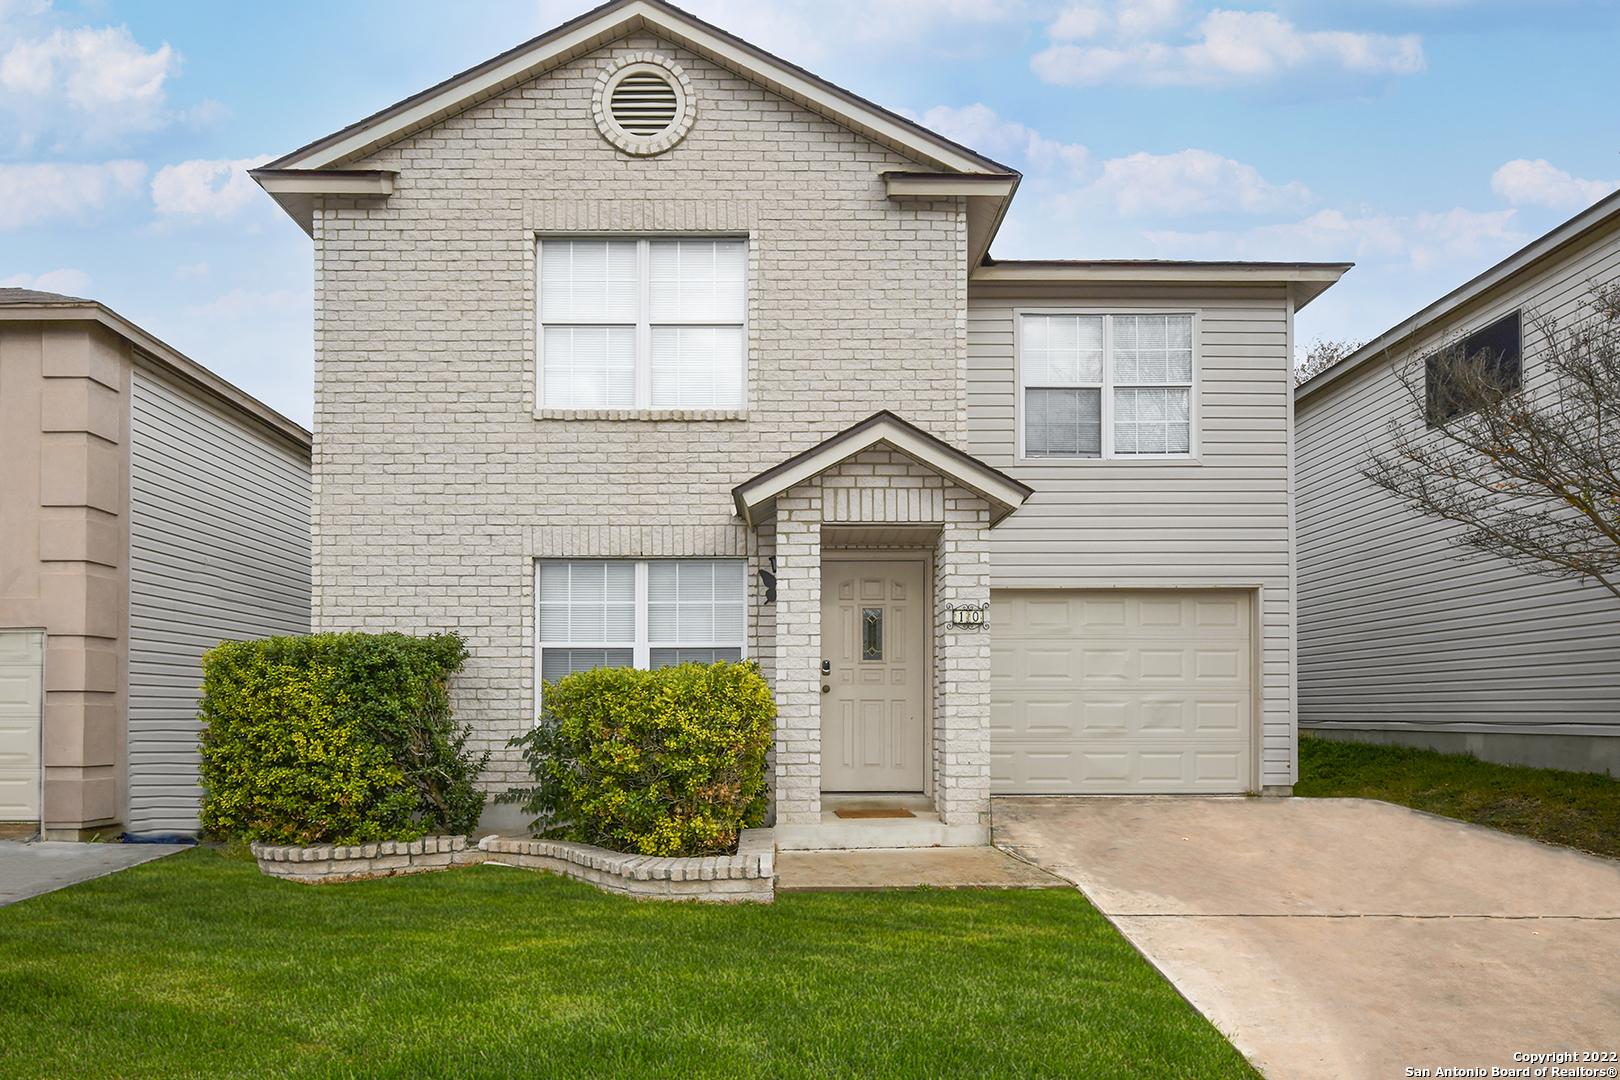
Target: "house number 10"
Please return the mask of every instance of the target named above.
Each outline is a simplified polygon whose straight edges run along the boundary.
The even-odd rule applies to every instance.
[[[989,604],[980,605],[965,605],[955,606],[950,609],[952,627],[972,629],[988,628],[987,615]]]

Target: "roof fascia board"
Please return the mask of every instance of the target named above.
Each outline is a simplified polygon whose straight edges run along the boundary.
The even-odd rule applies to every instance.
[[[1362,346],[1354,353],[1296,388],[1293,396],[1296,403],[1359,370],[1403,343],[1427,331],[1431,326],[1498,291],[1512,287],[1514,279],[1531,272],[1547,261],[1565,255],[1568,250],[1596,242],[1620,228],[1620,192],[1616,192],[1590,207]]]
[[[313,445],[311,432],[202,366],[99,303],[94,301],[76,304],[24,305],[0,305],[0,321],[94,322],[130,342],[140,355],[157,368],[180,378],[246,416],[307,454]]]
[[[941,197],[964,196],[1011,197],[1017,186],[1018,178],[1017,174],[926,174],[889,172],[882,174],[888,197]]]
[[[371,197],[392,195],[396,172],[381,170],[306,170],[261,168],[248,171],[249,175],[265,190],[272,194],[282,193],[339,196]]]
[[[392,194],[396,173],[382,170],[316,170],[262,168],[249,171],[249,176],[262,187],[305,232],[313,238],[314,203],[317,197],[384,198]]]
[[[759,511],[786,490],[881,442],[886,442],[936,472],[992,503],[992,525],[998,522],[1022,504],[1034,490],[921,432],[885,412],[879,413],[798,456],[733,488],[738,513],[751,528],[757,524]]]
[[[977,268],[970,277],[970,283],[1181,282],[1220,284],[1269,284],[1320,283],[1323,289],[1339,280],[1354,264],[1350,263],[1319,264],[1253,263],[1101,262],[1078,263],[997,262]]]
[[[642,0],[631,1],[579,20],[487,64],[467,72],[338,133],[271,163],[271,167],[326,168],[361,156],[404,135],[464,109],[508,87],[527,80],[632,31],[645,28],[708,55],[711,59],[855,130],[942,167],[965,172],[1007,171],[990,161],[787,64],[768,53],[720,33],[681,11]]]

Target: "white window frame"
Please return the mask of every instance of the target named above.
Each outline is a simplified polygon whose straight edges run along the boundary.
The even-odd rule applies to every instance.
[[[547,557],[533,559],[534,605],[533,614],[536,645],[534,659],[536,688],[541,685],[543,651],[548,648],[611,649],[631,649],[633,654],[632,667],[642,670],[650,669],[650,653],[652,649],[739,648],[742,661],[749,659],[748,637],[751,600],[747,560],[738,558],[690,556],[665,559],[628,559]],[[696,562],[737,564],[743,566],[743,623],[741,638],[733,641],[649,642],[649,565],[654,562]],[[545,562],[568,563],[633,563],[635,568],[635,635],[632,640],[599,642],[547,641],[541,638],[541,610],[540,567]]]
[[[752,240],[747,234],[719,233],[620,234],[616,233],[541,233],[534,237],[535,400],[537,412],[620,412],[628,410],[659,413],[714,412],[739,413],[745,411],[750,397],[751,340],[749,316],[752,304]],[[580,407],[547,405],[545,391],[545,321],[543,317],[544,258],[543,245],[547,240],[601,240],[637,243],[637,319],[635,325],[635,404],[628,406]],[[651,401],[652,337],[651,304],[651,243],[667,241],[732,241],[744,244],[744,304],[741,324],[741,380],[740,399],[735,406],[698,406],[654,405]],[[657,326],[729,327],[737,324],[700,320],[658,321]],[[622,320],[606,317],[598,319],[572,319],[563,326],[625,326]]]
[[[1200,455],[1201,347],[1201,310],[1181,307],[1132,308],[1128,307],[1020,307],[1014,309],[1014,355],[1016,394],[1015,402],[1017,457],[1020,464],[1068,466],[1080,463],[1143,461],[1160,463],[1197,461]],[[1025,426],[1027,406],[1024,354],[1024,316],[1062,316],[1103,317],[1103,369],[1100,387],[1100,412],[1101,432],[1099,456],[1031,456],[1026,455]],[[1149,454],[1116,454],[1114,450],[1114,389],[1151,388],[1142,384],[1115,384],[1113,376],[1113,316],[1190,315],[1192,322],[1192,376],[1189,406],[1189,450],[1185,453]],[[1033,388],[1045,388],[1056,384],[1036,383]]]

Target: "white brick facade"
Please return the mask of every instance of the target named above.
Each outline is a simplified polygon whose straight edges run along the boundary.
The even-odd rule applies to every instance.
[[[691,52],[642,33],[571,62],[348,165],[397,173],[387,200],[329,200],[317,205],[316,620],[321,629],[459,630],[473,653],[455,704],[495,756],[487,782],[496,791],[523,778],[506,742],[534,718],[534,558],[736,556],[750,559],[750,651],[776,679],[781,730],[775,760],[782,813],[819,812],[818,699],[809,667],[819,655],[819,579],[799,573],[819,564],[819,526],[796,508],[820,495],[784,499],[778,523],[752,531],[737,521],[730,488],[885,407],[957,447],[965,440],[966,216],[962,200],[888,199],[880,174],[926,167],[769,92]],[[536,400],[536,236],[576,233],[747,235],[749,243],[747,407],[736,412],[544,411]],[[895,474],[876,504],[852,474],[830,477],[829,522],[952,522],[937,551],[939,600],[985,595],[985,504],[885,462]],[[633,158],[605,142],[592,119],[591,93],[602,66],[644,49],[678,62],[696,87],[698,120],[682,144],[658,158]],[[947,820],[980,821],[987,805],[983,642],[941,637],[934,782]],[[757,572],[773,554],[780,561],[775,609],[762,605]]]

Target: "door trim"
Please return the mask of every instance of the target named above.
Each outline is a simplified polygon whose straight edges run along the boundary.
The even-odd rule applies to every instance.
[[[928,660],[925,666],[926,682],[923,691],[922,757],[927,764],[923,771],[923,790],[919,793],[933,798],[938,763],[935,751],[935,701],[937,681],[937,635],[935,606],[936,588],[933,549],[920,547],[871,549],[851,548],[823,549],[818,575],[824,574],[827,563],[898,562],[922,562],[924,583],[928,601],[924,619],[924,638]],[[818,783],[825,781],[823,772],[818,777]],[[919,794],[914,791],[896,794]],[[818,642],[821,632],[818,624]]]

